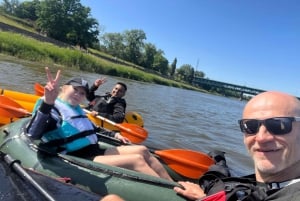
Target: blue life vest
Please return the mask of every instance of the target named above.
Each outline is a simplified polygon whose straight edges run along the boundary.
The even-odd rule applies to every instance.
[[[75,107],[59,99],[56,99],[54,107],[59,111],[61,118],[60,126],[56,129],[48,132],[43,135],[42,140],[45,143],[57,140],[69,138],[72,136],[77,135],[86,131],[93,131],[94,127],[90,120],[87,117],[84,112],[79,105]],[[96,133],[94,133],[89,135],[73,140],[64,144],[60,145],[66,152],[70,152],[78,150],[91,144],[97,144],[97,137]],[[51,113],[55,112],[55,109],[52,109]]]

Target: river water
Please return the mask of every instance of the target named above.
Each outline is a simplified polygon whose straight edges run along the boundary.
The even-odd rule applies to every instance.
[[[128,90],[125,97],[127,102],[127,111],[137,111],[143,118],[145,127],[149,133],[149,137],[143,144],[153,147],[165,149],[170,148],[181,148],[201,151],[206,153],[215,149],[226,152],[226,156],[228,164],[234,175],[243,175],[252,173],[252,163],[243,144],[243,136],[238,127],[237,120],[241,118],[242,110],[246,102],[235,99],[188,90],[148,83],[134,81],[122,78],[103,75],[67,69],[54,65],[49,67],[55,77],[56,70],[61,68],[62,72],[61,83],[74,76],[81,76],[88,80],[91,85],[95,79],[102,77],[107,77],[107,82],[100,87],[97,92],[100,94],[111,90],[114,85],[117,81],[125,82],[128,86]],[[44,64],[33,63],[5,56],[0,56],[0,88],[4,89],[30,93],[34,93],[34,83],[38,82],[44,85],[46,82],[46,76],[44,68]]]

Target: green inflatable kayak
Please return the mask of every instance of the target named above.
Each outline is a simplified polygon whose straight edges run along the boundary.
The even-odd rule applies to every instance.
[[[13,159],[10,155],[1,153],[0,156],[0,178],[1,182],[0,189],[1,200],[10,201],[22,200],[23,201],[41,201],[45,200],[49,201],[68,200],[76,201],[91,200],[100,200],[102,197],[96,194],[79,188],[71,184],[61,182],[58,180],[50,177],[25,168],[20,164],[19,160]]]
[[[41,149],[23,133],[24,128],[29,119],[24,118],[0,128],[0,153],[7,154],[13,158],[20,161],[22,167],[62,182],[70,184],[77,188],[93,193],[101,197],[108,194],[115,194],[119,195],[124,199],[130,201],[152,201],[156,200],[163,201],[180,201],[185,199],[174,192],[173,187],[179,185],[175,182],[171,182],[166,180],[125,169],[106,165],[81,158],[71,156],[52,153],[45,149]],[[184,180],[197,181],[194,179],[188,178],[177,173],[164,163],[165,167],[175,181]],[[113,142],[107,139],[100,142],[102,146],[116,146]]]

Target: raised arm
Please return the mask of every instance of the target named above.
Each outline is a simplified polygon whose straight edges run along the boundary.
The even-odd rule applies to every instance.
[[[93,101],[95,98],[95,92],[98,88],[98,87],[106,82],[106,77],[101,78],[97,79],[96,79],[92,86],[91,86],[89,90],[89,94],[87,94],[87,100],[89,101]]]
[[[44,102],[50,105],[53,105],[59,93],[59,90],[60,70],[58,70],[56,76],[54,80],[53,78],[50,71],[48,67],[45,68],[46,72],[48,81],[45,87],[44,88]]]
[[[47,67],[45,68],[46,72],[48,81],[46,85],[44,90],[45,94],[42,98],[38,100],[35,107],[36,109],[32,118],[26,129],[27,134],[34,139],[40,139],[42,136],[42,134],[49,130],[55,129],[56,128],[56,124],[58,120],[57,118],[53,118],[51,114],[51,111],[54,105],[55,100],[57,97],[59,92],[59,88],[60,70],[58,71],[57,72],[55,79],[53,79],[49,69]],[[60,115],[54,115],[57,117]]]

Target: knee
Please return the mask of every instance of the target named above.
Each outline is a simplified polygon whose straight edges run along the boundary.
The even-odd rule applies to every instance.
[[[143,155],[143,156],[147,156],[151,154],[150,153],[147,147],[146,147],[142,145],[138,145],[138,150],[140,151],[137,151]]]
[[[133,157],[135,161],[145,161],[143,155],[139,154],[134,154]]]
[[[139,167],[145,167],[143,166],[147,165],[147,163],[143,155],[139,154],[134,154],[130,156],[132,157],[131,158],[133,162],[133,164],[136,168]]]
[[[117,195],[113,194],[109,194],[111,195],[107,195],[100,200],[101,201],[124,201],[122,198]]]

